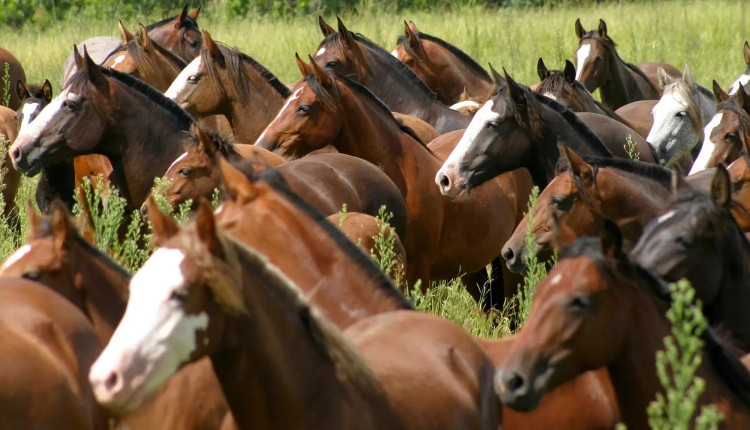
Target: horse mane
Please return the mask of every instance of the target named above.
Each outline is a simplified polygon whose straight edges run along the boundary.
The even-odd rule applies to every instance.
[[[738,117],[739,125],[739,129],[740,133],[744,136],[750,135],[750,115],[742,107],[738,105],[735,97],[731,97],[718,103],[716,110],[717,114],[724,109],[733,113]]]
[[[183,125],[186,129],[195,122],[194,118],[184,110],[174,101],[168,98],[162,93],[141,80],[131,75],[100,66],[97,66],[105,76],[113,79],[140,94],[155,105],[161,108],[167,113]],[[67,89],[84,96],[89,96],[90,90],[88,72],[84,67],[76,71],[69,79]]]
[[[609,49],[613,52],[617,60],[624,64],[630,70],[641,77],[655,92],[659,93],[659,90],[651,82],[644,72],[635,65],[627,62],[622,59],[616,49],[617,44],[609,36],[605,37],[601,37],[596,30],[592,30],[581,37],[581,40],[588,39],[594,39],[599,40]]]
[[[142,47],[139,40],[140,35],[136,35],[135,38],[119,49],[113,55],[124,50],[130,55],[140,72],[142,76],[157,73],[157,67],[149,53]],[[151,39],[152,46],[162,55],[169,59],[169,64],[172,68],[174,72],[179,73],[183,68],[187,66],[187,62]]]
[[[672,174],[671,170],[660,165],[652,163],[648,163],[637,160],[633,160],[614,157],[583,157],[584,161],[594,167],[594,173],[600,168],[611,168],[638,176],[658,183],[666,187],[671,186]],[[557,174],[569,170],[569,165],[562,156],[557,166]]]
[[[288,188],[284,180],[275,169],[268,169],[258,175],[248,166],[240,163],[236,164],[232,163],[238,167],[249,177],[253,180],[259,180],[265,182],[273,189],[278,192],[287,200],[310,218],[323,230],[328,234],[331,238],[353,261],[359,267],[374,280],[377,286],[388,296],[392,298],[404,309],[413,309],[412,304],[372,260],[369,256],[347,238],[344,234],[313,207]]]
[[[663,96],[669,94],[674,93],[680,96],[687,104],[687,112],[695,129],[700,131],[702,135],[703,129],[703,120],[701,112],[697,102],[697,97],[694,93],[692,88],[690,88],[682,79],[678,79],[666,85],[663,89]]]
[[[419,31],[417,33],[418,37],[435,43],[444,48],[464,63],[471,69],[487,81],[492,82],[491,78],[487,71],[478,63],[473,58],[457,47],[442,39],[432,35]],[[398,36],[397,43],[401,45],[410,55],[414,56],[409,46],[405,36],[403,35]]]
[[[291,95],[289,89],[271,72],[251,57],[239,51],[239,48],[231,48],[226,45],[219,42],[214,42],[217,46],[224,58],[229,79],[234,87],[235,91],[243,102],[249,101],[251,95],[251,91],[249,85],[250,78],[242,63],[248,63],[284,100]],[[219,91],[222,96],[226,96],[226,92],[222,85],[220,85],[218,75],[216,63],[206,47],[204,45],[199,52],[206,69],[208,78],[214,83],[214,87]]]
[[[367,48],[385,62],[395,69],[397,73],[402,75],[409,80],[427,96],[432,99],[437,100],[437,96],[410,68],[386,51],[381,47],[364,36],[358,33],[352,33],[355,39],[363,46]],[[319,48],[325,45],[331,44],[343,52],[345,51],[339,32],[336,32],[329,35],[319,44]]]
[[[179,16],[177,15],[172,16],[146,26],[146,30],[149,31],[159,28],[166,24],[175,20]],[[185,14],[181,21],[186,28],[196,30],[196,32],[199,28],[197,23],[189,14]]]
[[[594,263],[598,270],[615,285],[620,284],[615,281],[617,272],[624,273],[629,277],[641,279],[648,285],[650,291],[656,299],[667,304],[671,304],[671,295],[668,283],[656,276],[651,272],[634,262],[625,254],[617,260],[604,256],[601,252],[598,238],[584,237],[575,242],[562,251],[560,259],[584,256]],[[739,397],[746,406],[750,406],[750,373],[713,328],[709,326],[700,336],[704,343],[703,349],[714,368],[721,377],[726,385]]]
[[[554,71],[550,70],[551,74],[546,78],[540,82],[535,92],[542,94],[548,93],[553,94],[561,94],[561,97],[571,99],[575,104],[579,111],[584,111],[584,102],[580,94],[575,89],[566,79],[562,71]]]

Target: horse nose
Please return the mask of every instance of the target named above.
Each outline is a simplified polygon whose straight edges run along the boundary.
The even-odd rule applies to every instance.
[[[10,156],[12,160],[14,165],[17,165],[20,160],[22,155],[19,147],[12,147],[10,151]]]
[[[513,395],[518,396],[523,395],[527,389],[527,385],[525,379],[516,371],[511,371],[504,377],[503,384],[503,390]]]
[[[435,181],[443,195],[454,199],[460,192],[461,179],[454,164],[448,164],[438,172],[435,178]]]
[[[509,246],[508,246],[502,250],[501,254],[505,261],[508,266],[511,266],[515,264],[516,256],[516,255],[513,249]]]
[[[144,203],[141,207],[139,211],[143,219],[147,219],[148,217],[148,205]]]
[[[106,403],[111,401],[117,397],[122,392],[124,387],[122,374],[115,370],[111,370],[104,379],[98,380],[92,377],[91,382],[94,393],[99,402]]]

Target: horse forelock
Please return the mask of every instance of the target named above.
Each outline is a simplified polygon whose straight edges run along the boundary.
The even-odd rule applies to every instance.
[[[584,111],[585,107],[584,102],[581,96],[573,86],[566,80],[562,71],[549,71],[552,73],[540,83],[536,90],[537,93],[544,94],[548,93],[558,96],[562,99],[570,100],[579,111]]]

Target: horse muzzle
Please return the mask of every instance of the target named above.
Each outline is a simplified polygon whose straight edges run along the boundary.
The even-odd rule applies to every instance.
[[[435,181],[442,195],[453,200],[464,198],[469,196],[470,190],[467,184],[460,175],[458,169],[453,165],[449,165],[436,173]]]
[[[36,142],[20,142],[19,144],[18,139],[9,150],[9,156],[15,169],[21,173],[30,177],[35,175],[40,172],[42,166],[40,162],[41,154],[41,150],[36,144]]]

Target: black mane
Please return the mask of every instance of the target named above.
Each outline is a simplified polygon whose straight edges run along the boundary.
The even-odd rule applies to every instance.
[[[671,170],[660,165],[640,161],[614,157],[582,157],[585,162],[593,166],[595,172],[602,167],[615,169],[654,181],[665,187],[671,187],[672,174]],[[567,171],[569,167],[564,158],[561,158],[557,167],[557,173]]]

